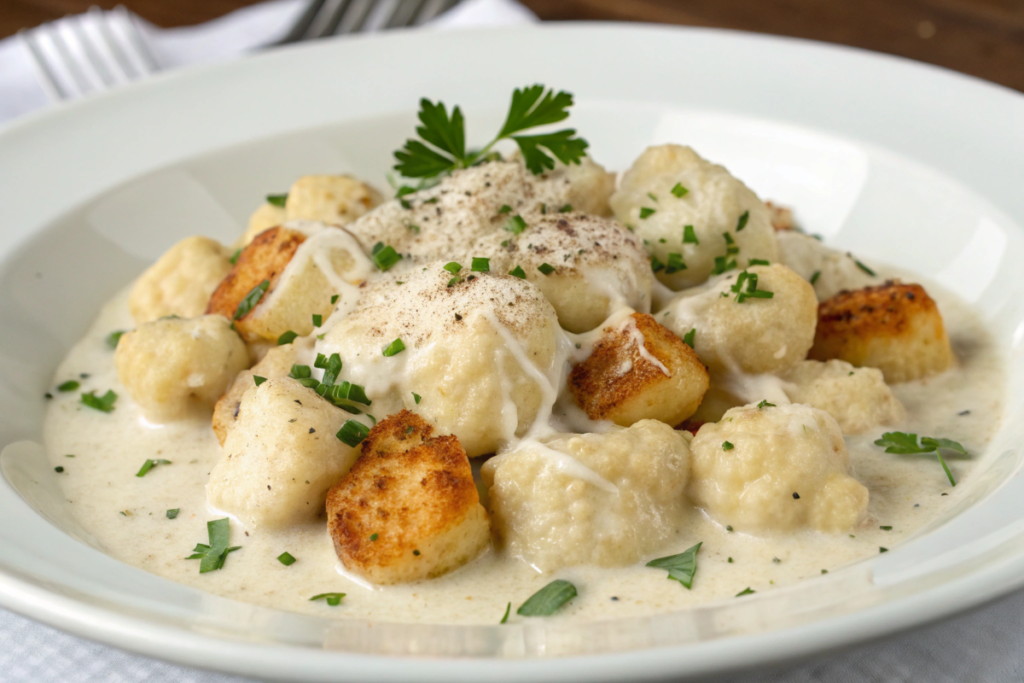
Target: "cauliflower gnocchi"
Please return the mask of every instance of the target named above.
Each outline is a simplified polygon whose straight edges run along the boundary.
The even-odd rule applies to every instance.
[[[423,100],[418,135],[395,153],[394,197],[384,197],[365,180],[343,175],[307,175],[254,211],[233,252],[212,239],[194,236],[175,245],[111,303],[59,367],[49,392],[44,443],[72,516],[111,555],[166,577],[229,597],[320,617],[481,624],[537,613],[531,594],[557,579],[580,588],[567,607],[540,601],[569,620],[650,616],[818,577],[894,546],[954,509],[1003,413],[999,390],[1006,378],[996,344],[967,305],[938,287],[887,280],[893,272],[803,233],[819,230],[815,210],[766,203],[721,164],[738,169],[737,157],[710,160],[681,143],[651,146],[620,176],[587,157],[588,144],[570,128],[532,135],[527,119],[562,120],[573,96],[533,86],[516,90],[505,127],[492,141],[461,136],[462,110]]]
[[[132,289],[129,301],[129,308],[136,323],[140,324],[168,316],[192,318],[203,314],[210,296],[232,268],[229,251],[219,243],[206,237],[194,236],[183,240],[172,247],[138,279]]]
[[[250,355],[238,335],[232,330],[228,321],[219,316],[202,316],[197,318],[187,319],[173,317],[160,319],[144,324],[120,337],[117,346],[114,360],[118,376],[132,398],[149,420],[160,422],[178,419],[199,410],[211,408],[223,393],[236,374],[248,367]]]
[[[812,407],[792,404],[783,406],[743,406],[727,411],[720,422],[702,426],[691,441],[692,473],[688,493],[696,504],[704,508],[720,522],[741,531],[783,531],[806,527],[828,532],[846,531],[856,525],[865,514],[869,491],[851,475],[849,457],[839,425],[827,412]]]
[[[526,443],[487,462],[482,471],[488,489],[496,530],[508,552],[545,573],[571,565],[590,564],[609,567],[628,565],[659,549],[691,513],[685,495],[690,467],[690,451],[684,436],[658,420],[643,420],[626,429],[621,428],[602,434],[565,434]]]
[[[703,159],[692,148],[676,145],[663,145],[648,148],[623,175],[619,188],[612,196],[610,202],[617,218],[641,236],[655,264],[661,264],[656,276],[665,284],[676,291],[699,285],[717,270],[721,272],[729,263],[742,268],[753,260],[778,261],[778,249],[769,211],[757,196],[723,167]]]
[[[223,445],[223,455],[211,472],[206,489],[210,505],[235,516],[250,528],[279,528],[324,517],[327,492],[352,466],[358,455],[357,451],[335,437],[350,416],[293,379],[285,377],[266,380],[257,386],[254,382],[241,397],[237,422],[227,435]]]
[[[692,334],[694,349],[701,360],[713,371],[757,374],[783,371],[804,358],[814,342],[818,303],[811,285],[785,266],[775,264],[768,266],[755,266],[740,272],[733,271],[712,279],[700,287],[682,292],[657,314],[658,320],[682,338]]]

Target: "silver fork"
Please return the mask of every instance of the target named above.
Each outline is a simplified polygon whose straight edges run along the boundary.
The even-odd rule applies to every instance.
[[[310,0],[307,7],[286,35],[274,45],[279,45],[352,33],[371,32],[378,30],[422,25],[456,5],[461,0]]]
[[[53,100],[68,100],[104,90],[142,78],[159,70],[159,65],[149,50],[133,15],[122,5],[108,13],[93,5],[85,15],[73,16],[32,29],[19,31],[18,36],[27,49],[43,86]]]

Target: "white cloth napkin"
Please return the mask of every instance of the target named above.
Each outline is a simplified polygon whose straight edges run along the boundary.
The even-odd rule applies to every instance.
[[[282,37],[306,6],[306,0],[272,0],[236,11],[219,19],[198,26],[168,29],[161,29],[140,20],[139,27],[144,32],[147,44],[161,67],[165,69],[235,58],[269,44]],[[16,117],[47,106],[51,100],[42,86],[25,47],[15,36],[0,41],[0,124]],[[425,28],[440,29],[493,25],[505,25],[535,22],[537,18],[527,9],[513,0],[466,0],[430,22]],[[80,15],[73,20],[89,22],[95,20],[90,15]],[[369,23],[372,27],[377,14],[371,15]]]
[[[852,681],[952,683],[963,681],[1024,681],[1024,592],[954,619],[835,655],[819,657],[797,665],[723,678],[730,683],[836,683]],[[165,663],[74,637],[0,609],[0,680],[4,682],[61,683],[110,682],[115,683],[173,681],[180,683],[231,683],[242,679]],[[233,58],[278,39],[303,8],[304,0],[275,0],[238,11],[198,27],[164,29],[143,25],[149,42],[160,64],[166,68]],[[13,38],[0,41],[0,123],[49,104],[22,45]],[[521,23],[537,20],[529,11],[511,0],[469,0],[430,24],[436,28]]]

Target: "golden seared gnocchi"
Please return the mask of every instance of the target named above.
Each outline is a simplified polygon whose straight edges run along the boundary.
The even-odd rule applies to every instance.
[[[336,435],[352,415],[333,405],[292,378],[270,378],[257,386],[254,381],[242,396],[236,424],[228,431],[221,457],[210,473],[206,491],[209,504],[238,518],[248,528],[280,528],[310,521],[323,516],[327,491],[350,469],[359,452],[339,440]]]
[[[394,584],[436,577],[465,564],[481,553],[490,543],[489,520],[474,483],[468,457],[455,436],[433,436],[433,428],[419,416],[404,410],[379,422],[362,442],[361,453],[349,472],[330,490],[327,500],[328,527],[338,557],[347,570],[376,584]]]
[[[248,366],[249,356],[244,344],[225,319],[219,316],[203,316],[194,319],[165,318],[146,323],[120,337],[115,353],[115,364],[119,378],[149,420],[160,422],[178,419],[198,410],[209,410],[223,393],[233,378]]]
[[[218,242],[205,237],[193,236],[180,241],[163,254],[137,281],[133,287],[129,299],[129,309],[136,323],[143,323],[163,317],[174,315],[185,318],[195,317],[203,314],[210,296],[231,269],[230,251]]]
[[[753,192],[721,166],[705,161],[692,148],[676,145],[661,145],[648,148],[623,175],[619,188],[609,200],[616,217],[643,238],[661,281],[676,291],[702,284],[711,274],[725,270],[730,266],[742,268],[757,260],[773,262],[778,261],[778,248],[768,209]]]
[[[831,360],[824,362],[806,360],[795,365],[782,376],[785,392],[793,403],[806,404],[825,411],[835,418],[844,434],[859,434],[881,425],[888,426],[897,424],[905,418],[905,410],[890,388],[885,384],[882,372],[874,368],[856,368],[845,361]]]
[[[708,372],[693,350],[671,331],[659,324],[650,315],[635,313],[613,320],[603,331],[586,360],[574,366],[569,376],[569,387],[577,403],[592,420],[610,420],[618,425],[627,427],[644,419],[654,419],[673,426],[681,423],[696,411],[709,384]]]
[[[732,271],[713,279],[701,287],[682,292],[656,315],[656,319],[684,339],[691,338],[698,357],[714,372],[771,373],[783,371],[805,358],[814,341],[818,302],[810,284],[784,265],[774,264],[767,266],[756,266],[740,271]]]
[[[560,434],[542,441],[525,441],[513,449],[487,461],[481,472],[488,489],[494,526],[505,552],[521,559],[540,571],[550,572],[563,567],[586,564],[609,567],[629,565],[662,546],[691,514],[685,493],[690,467],[690,454],[685,435],[656,420],[643,420],[628,428],[616,428],[604,434]]]
[[[816,335],[809,357],[816,360],[840,359],[858,367],[874,367],[881,370],[887,382],[896,383],[914,380],[945,371],[954,364],[955,358],[937,305],[920,285],[889,281],[882,285],[853,291],[842,292],[819,304]]]
[[[554,308],[562,328],[575,333],[586,332],[599,326],[610,314],[624,306],[643,312],[650,311],[653,278],[649,263],[640,241],[614,220],[573,212],[561,213],[529,214],[522,218],[521,231],[513,235],[503,230],[487,235],[452,257],[470,264],[475,256],[489,258],[489,268],[500,273],[515,271],[537,286]]]
[[[326,355],[338,353],[345,367],[345,377],[365,387],[368,396],[385,415],[407,407],[434,424],[439,431],[455,435],[470,457],[496,452],[502,445],[526,434],[556,397],[563,359],[558,353],[563,338],[554,310],[536,287],[517,277],[495,273],[472,273],[469,268],[446,270],[440,261],[408,274],[375,280],[364,288],[357,306],[318,341],[316,350]]]
[[[869,491],[851,475],[848,452],[839,425],[827,412],[809,406],[791,405],[751,405],[730,409],[718,423],[704,424],[691,441],[692,469],[688,492],[694,503],[702,507],[720,523],[741,532],[784,531],[807,527],[821,531],[836,532],[852,528],[865,515]]]

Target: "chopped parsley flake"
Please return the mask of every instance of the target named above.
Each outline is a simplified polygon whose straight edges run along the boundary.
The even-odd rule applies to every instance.
[[[296,560],[290,553],[286,551],[277,557],[277,560],[282,564],[286,566],[290,566],[296,562]]]
[[[821,275],[821,271],[819,270],[814,272],[811,276],[810,281],[809,279],[810,284],[814,285],[817,282]]]
[[[167,465],[171,464],[171,461],[164,459],[147,459],[136,474],[137,477],[142,477],[144,476],[155,467],[159,465]]]
[[[509,275],[511,275],[521,279],[526,279],[526,274],[524,270],[523,270],[521,266],[517,265],[513,270],[509,271]]]
[[[180,511],[180,508],[173,509],[167,509],[165,513],[168,519],[175,519],[178,515]]]
[[[508,602],[505,612],[503,617],[499,623],[502,624],[508,623],[507,622],[510,614],[512,602]]]
[[[418,405],[421,401],[422,397],[418,394],[413,392],[412,395],[414,399],[415,404]]]
[[[299,336],[296,332],[289,330],[280,335],[277,341],[277,346],[286,345],[291,343]]]
[[[518,213],[510,218],[504,227],[505,230],[513,234],[518,235],[527,229],[527,223]]]
[[[517,610],[517,614],[524,616],[549,616],[553,614],[569,601],[577,595],[577,590],[573,584],[564,580],[555,580],[545,586],[533,595]]]
[[[763,259],[750,258],[748,262],[748,266],[752,267],[753,266],[766,266],[770,265],[770,261]]]
[[[656,273],[664,269],[665,269],[665,264],[660,261],[656,256],[652,255],[650,258],[651,266],[653,272]]]
[[[310,601],[314,601],[324,599],[329,606],[338,606],[342,599],[347,595],[344,593],[322,593],[324,594],[319,594],[310,598]]]
[[[566,204],[559,208],[559,213],[567,213],[572,212],[573,208],[571,204]]]
[[[456,275],[461,271],[462,265],[456,262],[452,261],[443,266],[443,269],[449,272]]]
[[[699,542],[682,553],[653,560],[647,563],[646,567],[662,568],[668,570],[668,579],[679,581],[686,589],[691,589],[694,576],[697,569],[697,553],[703,543]]]
[[[776,404],[771,403],[766,400],[762,400],[761,402],[757,404],[757,408],[759,409],[763,409],[767,407],[776,407]]]
[[[722,447],[723,451],[727,451],[731,450],[735,447],[734,446],[731,442],[727,441],[722,442]]]
[[[506,204],[501,206],[499,210],[499,214],[508,214],[512,212],[512,207]]]
[[[57,390],[60,392],[68,392],[73,391],[78,389],[80,385],[78,381],[73,380],[69,380],[57,386]]]
[[[312,322],[315,327],[321,327],[323,322],[321,314],[312,314]]]
[[[674,274],[680,271],[688,269],[683,260],[682,255],[678,253],[669,253],[665,269],[665,273],[668,275]]]
[[[338,439],[353,448],[359,445],[368,435],[370,430],[367,426],[357,421],[351,419],[346,421],[342,427],[336,435]]]
[[[259,302],[267,291],[270,285],[269,280],[265,279],[248,293],[239,303],[233,317],[234,320],[239,320],[249,313]]]
[[[63,473],[65,469],[63,466],[56,466],[53,470],[57,473]]]
[[[219,520],[212,520],[207,522],[209,544],[197,544],[192,555],[184,559],[201,559],[199,574],[221,569],[229,553],[238,550],[241,546],[228,547],[230,532],[230,521],[227,517]]]
[[[93,391],[81,394],[81,403],[89,407],[93,408],[102,412],[109,413],[113,411],[117,396],[112,390],[108,390],[102,397],[97,397]]]
[[[285,192],[284,194],[268,195],[266,197],[266,201],[271,204],[278,207],[285,207],[288,196]]]
[[[682,198],[690,191],[678,182],[671,188],[671,194],[678,198]]]
[[[742,231],[746,226],[748,222],[749,218],[749,209],[740,216],[737,223],[736,232]]]
[[[657,212],[655,209],[647,207],[641,207],[639,214],[639,219],[645,219]]]
[[[684,226],[683,241],[684,244],[700,244],[695,232],[693,224]]]
[[[737,267],[737,263],[735,259],[729,259],[728,256],[719,256],[714,258],[714,266],[712,274],[719,275]]]
[[[377,242],[371,252],[371,257],[375,265],[383,272],[387,271],[401,260],[402,256],[396,252],[394,248],[381,242]]]
[[[405,350],[406,348],[404,344],[400,338],[397,338],[386,347],[383,351],[383,355],[386,357],[392,357]]]
[[[120,339],[126,332],[118,330],[110,333],[105,339],[105,343],[109,348],[116,349]]]
[[[242,248],[237,249],[229,260],[232,265],[236,265],[239,258],[243,250]]]
[[[333,305],[335,305],[339,299],[340,295],[336,294],[331,296],[330,303]]]
[[[267,381],[267,378],[262,376],[254,375],[253,376],[254,382],[256,386],[260,386],[263,383]]]
[[[735,597],[739,597],[756,593],[756,591],[752,590],[749,586],[742,591],[738,593],[737,593]]]
[[[657,202],[658,200],[656,195],[651,192],[648,192],[647,195],[652,201]]]
[[[694,348],[696,329],[691,327],[691,330],[685,334],[683,338],[682,337],[683,342],[692,348]]]
[[[542,263],[537,269],[544,275],[549,275],[555,271],[555,267],[551,266],[552,265],[546,263]]]
[[[369,538],[371,542],[375,542],[377,541],[379,537],[378,533],[373,533]]]
[[[471,272],[489,272],[490,268],[489,263],[489,258],[479,257],[473,257],[471,267]]]

